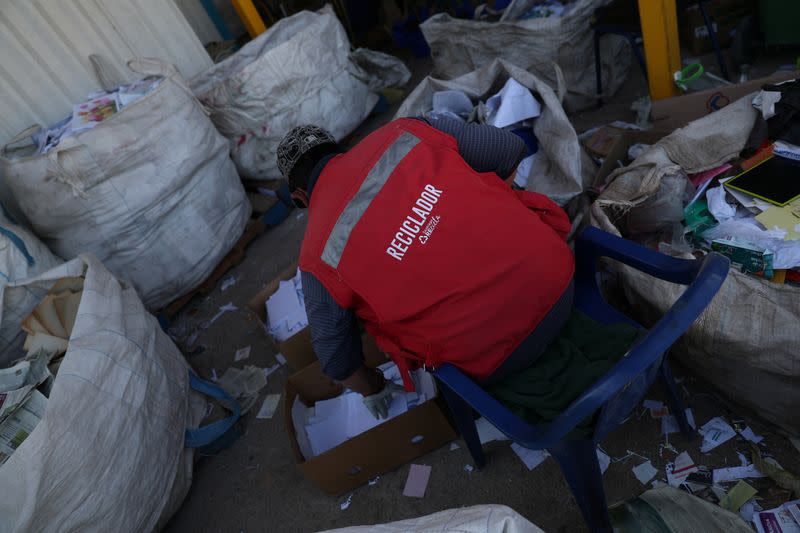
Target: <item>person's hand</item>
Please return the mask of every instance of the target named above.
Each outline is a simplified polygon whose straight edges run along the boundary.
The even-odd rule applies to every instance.
[[[387,380],[382,390],[374,394],[363,397],[363,402],[366,407],[376,419],[384,419],[388,418],[388,410],[393,398],[393,394],[405,391],[403,387]]]

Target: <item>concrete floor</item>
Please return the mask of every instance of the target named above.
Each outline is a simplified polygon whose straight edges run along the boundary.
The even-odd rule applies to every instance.
[[[311,531],[400,520],[454,507],[490,503],[507,504],[548,532],[585,531],[580,513],[552,457],[529,472],[505,441],[487,444],[489,465],[481,471],[464,471],[471,459],[464,447],[450,452],[448,445],[414,461],[433,466],[425,499],[411,499],[401,494],[409,469],[407,465],[382,476],[376,485],[355,489],[349,509],[339,510],[346,497],[328,497],[305,478],[296,466],[284,428],[283,399],[272,420],[255,420],[255,410],[245,415],[245,434],[230,447],[216,455],[200,457],[196,465],[194,483],[184,503],[168,525],[166,532],[224,532]],[[235,366],[250,364],[262,367],[274,365],[276,349],[261,325],[245,308],[252,295],[297,258],[307,218],[303,212],[294,211],[284,223],[259,237],[249,248],[244,262],[230,272],[238,281],[224,293],[218,287],[209,297],[192,302],[175,321],[175,331],[185,337],[200,323],[215,314],[220,306],[232,301],[240,310],[227,313],[197,338],[195,350],[187,358],[200,375],[209,378],[214,370],[220,376],[233,362],[236,349],[251,345],[251,356]],[[699,425],[720,414],[731,419],[746,418],[756,432],[766,436],[766,447],[786,469],[800,472],[800,455],[790,442],[740,410],[731,411],[703,382],[679,369],[677,373],[684,376],[684,392]],[[601,445],[614,458],[624,457],[630,450],[650,459],[663,481],[665,463],[676,455],[667,449],[659,456],[659,445],[664,443],[659,422],[636,413]],[[574,118],[583,125],[606,123],[615,119],[632,120],[627,110],[631,100],[644,93],[644,82],[636,71],[629,82],[605,109],[580,114]],[[633,458],[612,463],[604,478],[609,503],[630,499],[648,488],[639,483],[630,470],[644,460]],[[713,467],[740,464],[735,451],[747,451],[746,443],[736,438],[706,455],[699,453],[699,437],[688,443],[682,436],[673,435],[670,441],[677,451],[687,450],[697,463]],[[753,480],[766,509],[787,500],[789,496],[767,480]],[[257,407],[265,394],[280,393],[289,371],[285,366],[270,376]],[[391,118],[391,113],[369,120],[359,131],[364,134]],[[425,72],[425,61],[414,65],[415,79],[408,87],[413,87]],[[657,388],[649,396],[655,399],[663,397]]]

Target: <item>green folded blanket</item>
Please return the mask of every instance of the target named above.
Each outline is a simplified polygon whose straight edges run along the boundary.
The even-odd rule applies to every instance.
[[[532,366],[489,388],[489,392],[515,413],[529,422],[537,424],[552,421],[567,408],[569,404],[609,370],[628,350],[642,331],[624,323],[604,325],[576,310],[572,314],[559,336]],[[591,431],[591,417],[578,426],[569,436],[573,438],[587,437]]]

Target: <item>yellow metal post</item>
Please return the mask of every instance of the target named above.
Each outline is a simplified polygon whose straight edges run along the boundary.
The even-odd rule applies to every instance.
[[[646,61],[650,94],[652,100],[667,98],[679,94],[674,82],[673,74],[681,68],[680,50],[675,0],[638,0]]]
[[[232,0],[233,6],[251,38],[254,38],[266,31],[266,26],[255,6],[252,0]]]

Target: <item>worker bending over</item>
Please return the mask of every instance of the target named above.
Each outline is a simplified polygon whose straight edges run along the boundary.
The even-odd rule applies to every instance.
[[[325,374],[364,396],[364,403],[376,417],[385,417],[393,394],[401,389],[364,364],[357,316],[378,345],[396,361],[407,390],[414,390],[408,371],[423,367],[430,370],[449,362],[486,385],[527,367],[540,356],[567,321],[572,307],[574,259],[565,239],[571,225],[565,213],[544,195],[512,189],[501,180],[511,176],[525,153],[525,144],[515,134],[486,125],[466,124],[448,118],[427,120],[409,118],[396,120],[375,131],[344,153],[329,133],[315,126],[301,126],[290,131],[278,146],[278,166],[288,181],[297,204],[310,210],[300,257],[300,268],[313,346]]]

